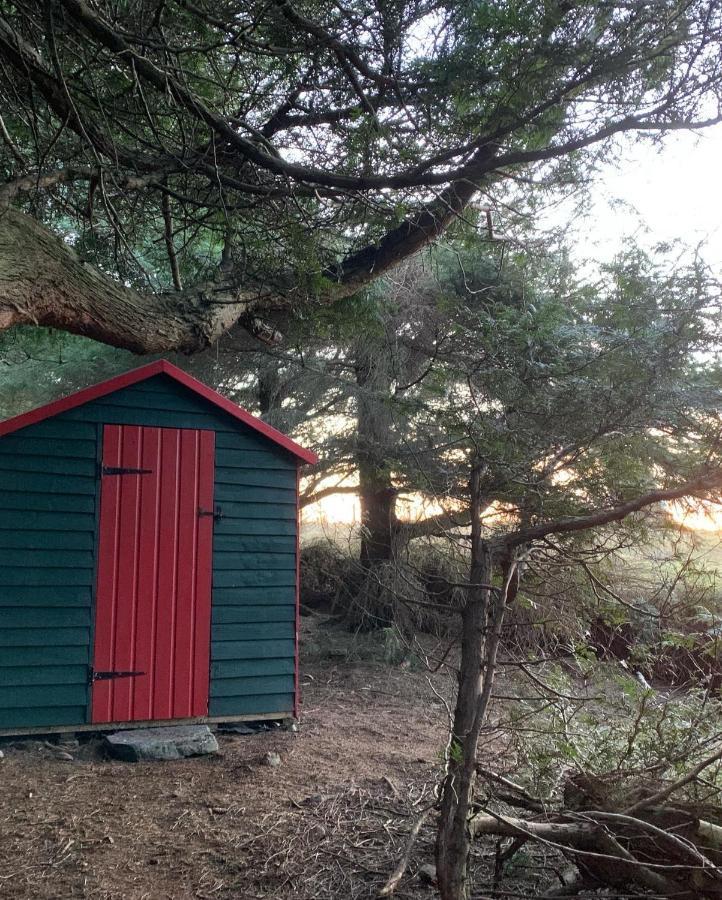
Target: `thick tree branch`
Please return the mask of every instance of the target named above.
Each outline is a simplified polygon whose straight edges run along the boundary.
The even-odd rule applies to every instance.
[[[472,27],[466,27],[468,11],[453,4],[382,5],[367,18],[334,3],[313,8],[296,0],[217,5],[207,0],[176,0],[174,17],[134,4],[114,4],[100,0],[64,0],[43,4],[7,0],[0,22],[0,93],[4,105],[0,139],[8,181],[0,190],[0,206],[20,201],[23,194],[42,189],[56,222],[58,210],[82,220],[85,200],[81,179],[98,180],[108,222],[122,238],[116,276],[135,271],[145,247],[166,244],[174,285],[182,286],[167,212],[172,197],[174,223],[183,234],[184,290],[151,301],[154,315],[166,303],[182,319],[199,304],[213,321],[200,326],[200,340],[170,326],[177,339],[133,340],[130,331],[92,326],[96,337],[122,346],[194,349],[220,330],[214,304],[222,295],[225,322],[239,321],[238,297],[263,311],[290,303],[276,288],[259,300],[245,280],[293,286],[293,298],[322,303],[352,294],[438,238],[464,212],[477,193],[512,174],[507,169],[558,158],[624,131],[695,127],[701,111],[714,110],[722,72],[711,61],[720,48],[719,8],[705,0],[676,4],[656,21],[654,9],[631,12],[622,32],[603,10],[569,2],[536,33],[527,33],[503,4],[489,20],[489,61]],[[85,333],[88,308],[83,301],[77,316],[12,293],[5,279],[4,323],[38,320]],[[232,220],[236,253],[228,253],[220,284],[188,288],[193,278],[203,278],[222,228]],[[432,10],[446,39],[419,50],[417,28]],[[246,316],[246,328],[275,340],[275,331]],[[463,111],[446,98],[469,93]],[[650,73],[660,59],[663,72]],[[114,282],[109,292],[127,290]],[[480,64],[461,63],[480,56]]]
[[[654,491],[613,507],[591,510],[583,515],[565,518],[524,528],[495,538],[493,542],[496,549],[511,548],[539,540],[549,535],[578,532],[621,521],[629,515],[656,504],[692,496],[706,496],[710,492],[722,488],[722,471],[716,471],[686,482],[676,487]]]
[[[20,194],[44,189],[51,190],[59,185],[77,181],[88,181],[98,176],[98,170],[87,167],[75,167],[71,166],[42,174],[30,175],[10,181],[0,185],[0,211]],[[153,185],[155,179],[155,175],[128,175],[116,179],[117,187],[127,191],[141,190]]]
[[[177,351],[191,353],[207,347],[225,331],[240,320],[244,325],[259,298],[258,292],[238,290],[230,286],[208,284],[189,291],[166,294],[143,294],[125,286],[79,259],[70,247],[30,217],[12,208],[0,209],[0,330],[19,324],[33,324],[55,327],[144,354]]]

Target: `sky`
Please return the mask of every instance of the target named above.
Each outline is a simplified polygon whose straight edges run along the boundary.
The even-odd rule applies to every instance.
[[[722,124],[697,133],[676,132],[666,136],[660,147],[629,141],[622,149],[622,158],[618,163],[603,168],[592,191],[593,205],[588,215],[575,230],[581,252],[597,259],[608,259],[621,248],[626,237],[633,236],[642,244],[650,247],[658,242],[680,240],[693,249],[703,240],[708,245],[703,255],[710,266],[722,277]]]

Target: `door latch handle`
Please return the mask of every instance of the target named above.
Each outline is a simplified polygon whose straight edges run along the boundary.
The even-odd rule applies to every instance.
[[[220,506],[216,505],[214,510],[207,510],[199,506],[198,513],[198,517],[213,517],[214,521],[218,521],[223,518],[223,514]]]

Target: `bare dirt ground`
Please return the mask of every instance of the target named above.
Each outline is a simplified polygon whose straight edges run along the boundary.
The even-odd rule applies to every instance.
[[[326,634],[306,636],[307,655],[302,665],[303,700],[302,721],[298,734],[278,729],[250,736],[219,736],[220,753],[210,757],[174,762],[132,764],[105,759],[97,739],[77,746],[29,741],[0,745],[0,898],[92,898],[98,900],[269,898],[373,898],[398,861],[415,818],[431,801],[445,741],[446,710],[422,671],[361,659],[339,630],[332,650]],[[418,841],[408,873],[395,896],[422,900],[435,894],[415,876],[420,864],[433,862],[431,824]],[[281,755],[281,765],[273,768],[263,761],[270,750]],[[448,691],[448,683],[439,677],[435,690]]]

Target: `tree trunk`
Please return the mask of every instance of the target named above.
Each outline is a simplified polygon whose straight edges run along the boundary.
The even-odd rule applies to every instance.
[[[282,382],[278,366],[278,361],[274,359],[264,359],[257,367],[257,393],[260,415],[265,418],[280,410],[283,401]]]
[[[365,467],[361,467],[359,475],[359,491],[362,527],[360,557],[361,565],[366,568],[383,563],[391,562],[395,558],[396,492],[390,482],[389,472],[374,470],[370,471]]]
[[[468,897],[467,880],[467,866],[471,843],[469,823],[476,768],[476,752],[479,732],[483,718],[480,707],[483,687],[486,620],[489,592],[485,589],[472,589],[472,595],[462,611],[462,637],[458,692],[448,751],[447,771],[442,787],[441,813],[436,845],[437,876],[442,900],[464,900]],[[473,565],[472,581],[479,584],[489,582],[491,575],[491,560],[487,546],[482,546]]]
[[[357,352],[356,380],[359,390],[357,397],[357,440],[356,457],[359,473],[359,491],[362,523],[360,558],[361,566],[368,567],[393,561],[395,557],[395,536],[398,530],[396,515],[396,494],[387,460],[390,454],[387,450],[394,429],[389,402],[392,381],[389,370],[390,362],[386,348],[359,346]]]
[[[29,216],[11,207],[0,205],[0,330],[23,324],[43,325],[68,331],[141,354],[172,352],[196,352],[208,346],[239,320],[252,332],[254,320],[249,314],[257,294],[218,284],[208,284],[186,291],[157,294],[137,292],[82,261],[71,247]]]
[[[478,740],[484,724],[492,690],[505,606],[505,589],[490,589],[493,573],[493,560],[490,545],[481,538],[481,509],[480,472],[478,467],[472,472],[470,509],[472,528],[471,561],[467,602],[462,611],[462,637],[458,692],[448,750],[447,768],[441,791],[441,811],[436,843],[437,879],[442,900],[466,900],[469,895],[467,870],[472,838],[470,827]]]

